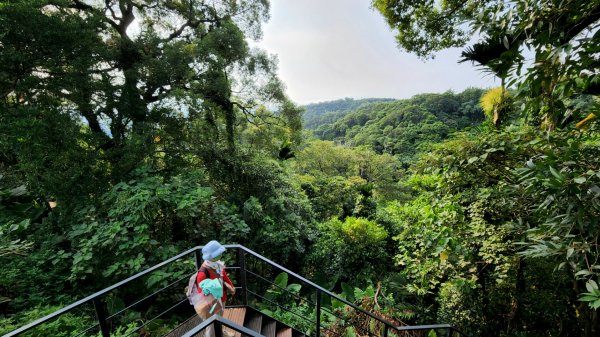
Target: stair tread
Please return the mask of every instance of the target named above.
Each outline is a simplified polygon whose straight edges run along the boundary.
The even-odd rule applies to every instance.
[[[277,331],[277,337],[292,337],[292,328],[288,327],[283,327]]]
[[[276,337],[276,322],[273,320],[268,320],[263,326],[262,331],[262,335],[266,336],[267,337]]]
[[[224,310],[223,317],[243,327],[246,311],[246,307],[239,307],[237,308],[227,308]],[[241,333],[229,328],[224,327],[224,331],[229,332],[226,334],[235,337],[241,337]]]

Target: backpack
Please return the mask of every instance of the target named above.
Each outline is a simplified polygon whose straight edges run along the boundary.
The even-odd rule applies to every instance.
[[[198,272],[191,275],[189,279],[187,287],[185,289],[186,296],[188,299],[191,305],[195,305],[197,303],[199,295],[198,287],[198,283],[196,282],[198,273],[202,272],[206,275],[206,279],[210,279],[210,274],[207,268],[201,267]],[[221,275],[217,275],[217,279],[221,279]]]

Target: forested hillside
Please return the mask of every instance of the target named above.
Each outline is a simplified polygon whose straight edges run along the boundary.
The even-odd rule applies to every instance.
[[[325,140],[332,140],[350,146],[366,146],[378,153],[384,153],[395,155],[401,162],[406,164],[413,160],[415,155],[421,151],[427,144],[436,143],[448,137],[450,133],[472,126],[478,125],[483,121],[484,115],[478,103],[484,90],[472,88],[457,94],[449,92],[442,94],[421,94],[410,99],[394,101],[365,104],[354,110],[329,123],[320,125],[314,132],[315,137]]]
[[[120,281],[185,250],[212,240],[242,244],[399,325],[451,323],[470,336],[526,337],[551,336],[600,336],[600,128],[597,120],[600,115],[600,6],[597,1],[576,1],[408,2],[373,0],[372,5],[396,32],[399,47],[424,58],[450,47],[464,48],[460,59],[500,78],[500,87],[489,90],[469,89],[461,93],[423,94],[401,101],[344,100],[309,107],[305,119],[313,131],[303,129],[302,110],[287,97],[273,57],[248,43],[261,36],[261,25],[269,15],[269,1],[138,1],[29,0],[0,2],[0,334],[6,333],[96,291]],[[341,309],[339,302],[315,301],[329,312],[321,312],[322,334],[333,329],[348,337],[363,335],[351,325],[361,326],[365,335],[381,336],[381,327]],[[285,311],[265,301],[256,304],[289,325],[317,314],[315,303],[283,294],[275,286],[266,291],[265,298],[283,300]],[[166,318],[149,325],[149,316],[136,307],[112,321],[134,332],[112,331],[111,336],[163,336],[179,322]],[[181,269],[164,268],[156,276],[138,281],[130,292],[116,292],[102,300],[114,314],[146,290],[155,292],[172,278],[188,278]],[[37,330],[35,336],[71,336],[95,319],[92,307],[83,313],[72,312]],[[318,300],[297,284],[283,285],[284,289]],[[526,60],[533,52],[536,63]]]
[[[379,102],[391,101],[394,99],[386,99],[372,98],[355,100],[351,98],[346,98],[339,100],[309,104],[302,106],[305,110],[303,116],[303,124],[306,129],[315,129],[322,125],[322,124],[331,123],[363,105]]]

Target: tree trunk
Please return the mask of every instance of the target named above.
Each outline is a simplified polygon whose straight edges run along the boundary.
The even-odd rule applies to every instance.
[[[524,259],[519,258],[517,270],[515,290],[515,295],[513,299],[512,310],[510,318],[508,325],[508,333],[509,335],[513,332],[517,331],[521,325],[522,307],[523,296],[526,291],[526,285],[524,273],[526,267],[526,263]]]

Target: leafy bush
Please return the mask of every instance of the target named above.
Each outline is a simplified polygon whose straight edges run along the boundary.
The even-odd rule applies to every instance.
[[[315,308],[308,301],[304,300],[299,296],[303,287],[296,283],[288,283],[288,274],[284,272],[278,274],[274,281],[274,285],[269,288],[264,295],[266,301],[258,304],[258,306],[264,314],[265,314],[287,324],[292,327],[308,335],[314,332],[315,325],[306,320],[314,320],[315,314]],[[271,303],[276,303],[280,306],[275,306]]]
[[[373,221],[363,218],[348,217],[343,221],[334,218],[319,225],[319,238],[312,250],[310,258],[312,264],[311,268],[316,272],[325,274],[334,285],[336,280],[348,282],[352,284],[361,284],[374,277],[382,277],[382,271],[386,270],[389,257],[386,248],[388,233],[382,226]]]
[[[172,256],[176,251],[175,244],[185,242],[190,246],[209,239],[222,237],[233,240],[248,232],[246,224],[230,209],[215,201],[213,189],[203,186],[204,178],[201,172],[194,171],[164,180],[144,170],[140,170],[133,181],[119,183],[103,196],[102,205],[98,207],[91,205],[78,211],[79,221],[67,235],[73,246],[73,250],[63,250],[59,252],[56,260],[68,259],[72,261],[71,279],[80,279],[93,276],[96,281],[104,279],[115,280],[132,275],[146,267]]]
[[[95,318],[91,315],[76,315],[72,313],[66,313],[58,318],[42,325],[23,335],[28,337],[45,336],[67,337],[82,331],[95,324]],[[62,307],[56,306],[41,306],[25,311],[14,317],[10,318],[0,318],[0,334],[6,334],[22,326],[35,320],[50,314]]]

